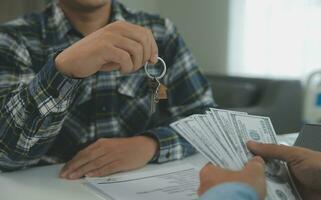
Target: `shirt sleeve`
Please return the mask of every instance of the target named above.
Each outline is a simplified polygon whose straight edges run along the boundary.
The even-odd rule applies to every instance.
[[[156,138],[159,144],[160,148],[158,153],[152,161],[160,163],[183,158],[195,152],[195,150],[189,143],[170,127],[170,123],[192,114],[203,113],[210,107],[214,107],[214,102],[210,85],[206,79],[202,74],[191,52],[187,47],[182,37],[181,37],[173,23],[169,19],[164,19],[165,28],[164,37],[159,46],[160,51],[159,55],[166,60],[168,70],[163,80],[163,84],[167,86],[168,105],[166,108],[166,113],[170,113],[165,123],[163,121],[159,124],[155,124],[155,128],[151,129],[147,131],[152,137]]]
[[[81,80],[72,79],[61,74],[54,65],[54,58],[48,58],[48,62],[36,73],[32,69],[32,62],[28,50],[22,42],[19,42],[19,37],[5,33],[0,33],[0,107],[0,171],[9,171],[23,168],[36,164],[49,148],[62,126],[63,121],[70,106],[75,98],[76,90]]]
[[[199,198],[199,200],[236,200],[234,199],[241,200],[259,200],[258,196],[254,189],[249,186],[245,184],[239,183],[225,183],[212,188]]]

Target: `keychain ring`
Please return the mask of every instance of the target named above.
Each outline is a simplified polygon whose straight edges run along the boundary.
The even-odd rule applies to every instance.
[[[162,73],[158,76],[159,77],[153,76],[149,73],[147,68],[148,68],[149,63],[147,62],[146,62],[144,67],[146,75],[150,78],[153,79],[158,79],[156,80],[163,78],[165,76],[167,69],[166,63],[165,62],[162,58],[158,57],[157,59],[163,64],[163,69]]]

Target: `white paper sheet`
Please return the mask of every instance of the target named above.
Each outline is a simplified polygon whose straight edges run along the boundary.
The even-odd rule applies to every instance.
[[[175,200],[194,200],[198,199],[197,190],[199,184],[198,171],[196,168],[188,164],[174,166],[161,168],[150,171],[142,171],[125,173],[102,178],[86,178],[86,182],[85,184],[95,191],[99,193],[102,198],[109,200]]]

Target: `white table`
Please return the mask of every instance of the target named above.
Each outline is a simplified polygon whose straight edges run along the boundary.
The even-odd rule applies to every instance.
[[[51,166],[39,167],[21,171],[10,173],[6,173],[0,174],[0,199],[3,200],[99,200],[100,198],[82,184],[82,180],[72,181],[64,180],[58,178],[58,174],[62,166],[63,165],[53,165]],[[179,165],[183,163],[190,163],[200,169],[206,162],[204,158],[198,154],[179,161],[172,162],[160,165],[149,165],[139,170],[152,170],[159,167],[165,167],[175,165]],[[288,135],[279,137],[280,142],[284,142],[292,145],[298,134],[290,134]]]

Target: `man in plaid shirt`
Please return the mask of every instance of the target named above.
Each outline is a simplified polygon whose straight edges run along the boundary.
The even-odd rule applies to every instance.
[[[130,11],[117,1],[107,0],[59,0],[51,3],[44,12],[31,14],[0,26],[0,171],[10,171],[43,164],[64,162],[68,161],[59,174],[61,178],[76,179],[85,176],[103,176],[113,173],[139,168],[150,162],[160,163],[182,158],[195,152],[192,146],[170,128],[169,123],[194,113],[201,113],[213,104],[211,89],[199,69],[191,53],[187,48],[172,22],[155,15]],[[167,74],[161,81],[168,88],[167,93],[168,99],[160,102],[154,115],[150,110],[151,96],[148,86],[148,78],[142,68],[145,62],[157,63],[157,56],[163,57],[168,66]]]

